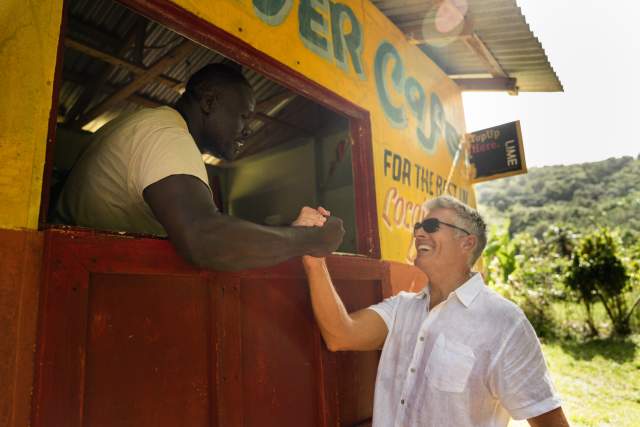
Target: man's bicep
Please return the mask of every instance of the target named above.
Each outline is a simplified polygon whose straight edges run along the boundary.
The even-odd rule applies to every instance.
[[[162,224],[170,238],[180,251],[188,244],[188,240],[196,225],[202,221],[215,215],[220,215],[213,201],[210,190],[202,180],[192,175],[171,175],[156,182],[146,187],[143,192],[144,201],[148,204],[157,220]]]
[[[384,343],[388,333],[388,329],[387,325],[381,316],[376,311],[369,309],[364,309],[350,314],[353,321],[354,337],[354,346],[353,350],[373,350],[380,349]]]

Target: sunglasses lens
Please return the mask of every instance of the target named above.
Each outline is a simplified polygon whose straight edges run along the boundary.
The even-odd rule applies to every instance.
[[[421,222],[422,223],[417,223],[415,226],[415,230],[417,230],[421,227],[425,232],[429,233],[433,233],[436,232],[439,228],[439,220],[436,218],[428,218]]]

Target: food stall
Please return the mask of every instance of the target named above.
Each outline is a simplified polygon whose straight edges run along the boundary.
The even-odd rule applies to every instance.
[[[550,91],[563,89],[513,0],[450,2],[446,1],[348,0],[225,0],[202,2],[183,0],[54,0],[28,6],[12,0],[0,7],[4,24],[0,41],[0,87],[4,88],[0,106],[0,292],[0,326],[6,332],[0,346],[0,396],[0,424],[44,426],[214,425],[225,426],[353,426],[370,424],[378,352],[332,353],[326,349],[313,319],[305,277],[299,258],[268,268],[229,273],[197,269],[182,259],[167,240],[148,236],[51,224],[49,213],[61,182],[90,140],[90,134],[118,114],[176,102],[190,74],[211,61],[239,64],[256,92],[257,104],[251,139],[237,161],[226,163],[204,156],[217,203],[224,213],[273,226],[287,226],[302,205],[323,205],[344,220],[347,233],[342,247],[328,261],[337,289],[350,311],[365,307],[403,290],[417,290],[425,280],[411,265],[413,224],[424,216],[423,202],[445,193],[476,205],[466,162],[454,162],[466,133],[461,90]]]

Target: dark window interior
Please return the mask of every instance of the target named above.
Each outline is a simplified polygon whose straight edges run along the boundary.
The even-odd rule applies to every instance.
[[[76,160],[91,141],[91,134],[116,116],[142,109],[174,104],[178,99],[189,76],[208,63],[234,61],[187,39],[158,23],[149,20],[113,1],[71,0],[67,6],[62,81],[59,90],[57,126],[50,194],[50,213],[66,177]],[[242,69],[252,86],[257,100],[256,111],[251,123],[251,137],[236,160],[227,163],[204,154],[216,202],[224,213],[259,223],[273,225],[288,225],[293,221],[301,207],[322,205],[344,220],[347,233],[340,251],[356,253],[356,233],[350,126],[348,118],[294,92],[247,68]]]

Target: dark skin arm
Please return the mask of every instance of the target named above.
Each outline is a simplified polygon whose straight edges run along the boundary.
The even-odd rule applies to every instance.
[[[164,227],[171,241],[182,256],[197,266],[223,271],[233,271],[274,265],[293,257],[308,254],[316,256],[326,256],[338,248],[344,233],[341,219],[330,217],[322,227],[267,227],[221,214],[213,202],[210,191],[202,181],[191,175],[171,175],[145,188],[143,192],[143,197],[157,219]]]
[[[531,427],[569,427],[569,424],[565,416],[561,407],[560,407],[553,410],[543,414],[536,417],[531,418],[527,420]]]

